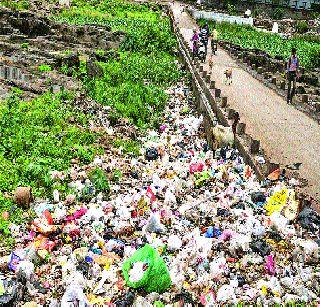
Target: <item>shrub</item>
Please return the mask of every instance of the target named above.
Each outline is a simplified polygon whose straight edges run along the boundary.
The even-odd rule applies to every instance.
[[[276,20],[279,20],[283,18],[284,16],[284,12],[285,12],[283,8],[279,7],[277,7],[273,10],[272,14],[272,18]]]
[[[308,32],[309,27],[308,26],[307,22],[303,20],[302,21],[298,21],[297,24],[296,29],[299,34],[303,34],[307,32]]]

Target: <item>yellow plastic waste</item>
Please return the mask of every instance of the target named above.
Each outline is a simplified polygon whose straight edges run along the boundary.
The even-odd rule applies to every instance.
[[[261,291],[264,296],[266,296],[268,294],[268,290],[267,286],[263,285],[261,288]]]
[[[275,212],[281,212],[282,208],[283,209],[287,202],[288,196],[288,189],[284,188],[278,192],[274,193],[269,199],[267,203],[264,208],[266,209],[266,214],[269,215],[270,215]]]
[[[93,305],[98,305],[100,306],[111,302],[111,298],[109,297],[99,297],[92,294],[89,294],[87,298],[88,298],[90,304]]]

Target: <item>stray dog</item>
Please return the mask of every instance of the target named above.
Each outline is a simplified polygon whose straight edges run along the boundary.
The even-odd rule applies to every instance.
[[[226,85],[230,85],[232,82],[232,68],[228,68],[225,72],[226,80],[225,78],[225,83]]]
[[[213,64],[213,55],[210,55],[209,60],[209,72],[211,73],[212,72]]]

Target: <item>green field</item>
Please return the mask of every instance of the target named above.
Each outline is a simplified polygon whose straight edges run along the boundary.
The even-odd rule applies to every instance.
[[[307,69],[313,69],[320,66],[320,42],[314,41],[310,39],[310,36],[299,36],[288,39],[283,38],[276,34],[260,32],[250,26],[237,25],[226,23],[220,23],[216,25],[220,41],[222,40],[237,44],[244,48],[263,50],[273,57],[279,56],[286,60],[290,56],[291,50],[293,47],[297,48],[299,57],[302,65]],[[198,23],[203,24],[206,20],[199,20]],[[213,21],[208,24],[213,27]]]

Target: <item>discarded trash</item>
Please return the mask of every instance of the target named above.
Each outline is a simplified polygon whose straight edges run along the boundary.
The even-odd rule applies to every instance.
[[[129,286],[135,288],[142,288],[149,292],[156,292],[161,293],[165,291],[171,284],[169,273],[164,262],[160,257],[157,252],[150,245],[146,244],[144,247],[138,250],[134,253],[132,257],[125,261],[123,265],[123,274],[126,281]]]
[[[288,302],[292,299],[307,304],[312,304],[320,296],[318,275],[319,267],[319,238],[320,216],[307,207],[301,210],[291,183],[280,179],[280,170],[276,170],[260,185],[254,173],[235,149],[230,148],[234,136],[230,129],[217,126],[214,132],[217,142],[223,147],[213,151],[202,136],[204,118],[196,116],[192,108],[193,100],[185,96],[184,85],[168,89],[170,98],[158,131],[149,130],[141,139],[142,150],[137,157],[120,155],[118,149],[112,149],[103,156],[96,157],[89,165],[80,166],[75,158],[69,172],[50,172],[55,184],[54,190],[50,193],[52,200],[38,201],[31,205],[30,221],[18,226],[12,223],[10,229],[17,245],[4,257],[0,258],[0,267],[3,274],[0,279],[0,305],[33,304],[50,307],[79,305],[134,306],[202,305],[206,306],[243,304],[272,305]],[[98,168],[106,178],[97,183],[90,174]],[[97,189],[98,185],[102,186],[108,180],[108,188]],[[116,137],[118,130],[114,126],[112,135]]]

